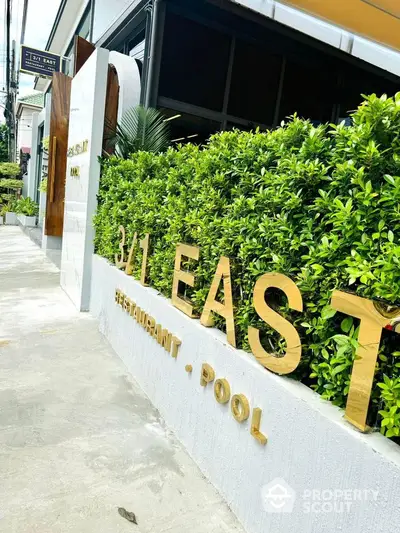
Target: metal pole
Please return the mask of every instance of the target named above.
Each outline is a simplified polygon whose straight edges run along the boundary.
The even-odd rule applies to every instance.
[[[149,107],[153,104],[152,99],[152,86],[155,75],[156,54],[162,43],[157,43],[157,33],[161,0],[153,0],[152,13],[151,30],[150,41],[150,49],[149,62],[148,75],[147,79],[146,88],[145,107]]]
[[[11,136],[10,119],[11,115],[10,102],[10,39],[11,17],[11,0],[6,0],[6,89],[7,93],[6,100],[6,122],[9,129],[8,142],[8,157],[11,158]]]
[[[16,130],[16,126],[15,107],[17,86],[16,75],[16,43],[14,39],[12,42],[11,69],[10,96],[10,115],[11,113],[10,122],[10,152],[9,157],[14,163],[16,160],[16,139],[17,135]]]
[[[20,43],[21,45],[24,44],[25,35],[27,16],[28,4],[28,0],[24,0],[23,12],[22,23],[21,34]]]
[[[90,17],[90,25],[89,40],[92,44],[93,42],[93,35],[94,25],[95,7],[95,0],[91,0]]]

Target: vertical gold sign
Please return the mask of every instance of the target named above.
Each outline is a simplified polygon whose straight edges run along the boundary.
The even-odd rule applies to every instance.
[[[388,320],[377,311],[372,301],[339,291],[334,291],[332,296],[331,305],[336,310],[359,319],[360,323],[358,340],[359,344],[356,355],[351,376],[349,392],[345,412],[345,418],[363,432],[367,430],[366,422],[380,342],[383,328],[387,325]]]

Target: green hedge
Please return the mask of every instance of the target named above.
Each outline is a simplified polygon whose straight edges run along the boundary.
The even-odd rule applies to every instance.
[[[220,255],[231,257],[238,346],[249,350],[247,334],[249,324],[264,331],[264,344],[269,350],[284,351],[285,342],[256,316],[252,303],[252,292],[256,279],[265,272],[278,271],[290,276],[301,290],[304,302],[304,313],[291,312],[281,291],[270,291],[269,302],[294,323],[302,339],[303,347],[302,361],[294,376],[337,405],[345,407],[351,370],[357,344],[357,323],[350,318],[335,312],[329,307],[332,290],[336,288],[353,291],[366,298],[381,298],[393,304],[400,304],[400,150],[400,93],[394,98],[369,96],[355,113],[352,127],[325,125],[315,127],[309,122],[296,117],[275,131],[250,133],[237,131],[215,134],[204,148],[188,144],[158,155],[141,152],[124,161],[113,158],[104,164],[99,195],[99,205],[95,220],[97,253],[113,261],[120,240],[118,228],[122,223],[128,231],[128,244],[135,230],[142,237],[146,231],[151,234],[151,251],[149,257],[149,283],[168,297],[171,293],[175,248],[178,241],[201,246],[200,261],[189,265],[196,275],[196,286],[186,292],[200,314]],[[385,330],[375,380],[368,422],[391,438],[400,435],[400,365],[399,336]],[[140,268],[140,254],[136,254],[136,277]],[[216,320],[216,326],[224,329],[223,320]]]

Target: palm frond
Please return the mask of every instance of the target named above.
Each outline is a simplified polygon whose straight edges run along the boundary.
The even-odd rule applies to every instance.
[[[160,152],[164,150],[169,146],[170,134],[169,124],[165,122],[163,114],[158,110],[141,106],[136,106],[126,111],[123,115],[120,122],[115,129],[108,127],[108,131],[106,139],[107,146],[115,148],[115,153],[120,157],[126,159],[133,153],[140,150],[152,152]]]

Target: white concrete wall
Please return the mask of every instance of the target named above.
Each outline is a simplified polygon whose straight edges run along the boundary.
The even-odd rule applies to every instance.
[[[91,312],[100,320],[100,329],[138,382],[205,474],[224,496],[228,504],[237,515],[249,533],[286,533],[294,531],[301,533],[375,533],[398,529],[400,514],[398,499],[400,491],[400,448],[379,434],[365,435],[359,433],[343,420],[343,412],[300,383],[268,372],[249,354],[227,345],[226,336],[217,330],[205,328],[176,309],[152,288],[146,288],[101,258],[93,256],[91,303]],[[269,436],[268,444],[261,446],[249,433],[250,420],[240,425],[231,415],[229,406],[215,402],[212,385],[200,387],[200,368],[205,361],[213,367],[217,378],[226,378],[230,383],[232,394],[244,393],[249,400],[251,408],[260,407],[263,411],[260,430]],[[182,341],[177,359],[173,359],[153,338],[113,301],[117,287]],[[271,481],[275,487],[277,478],[282,479],[297,493],[292,512],[271,513],[267,492]],[[338,504],[350,495],[350,510],[337,507],[328,512],[326,503],[317,500],[335,492]],[[193,364],[193,374],[186,374],[185,364]],[[307,512],[307,504],[315,504],[312,512]],[[377,492],[358,493],[363,490]]]

